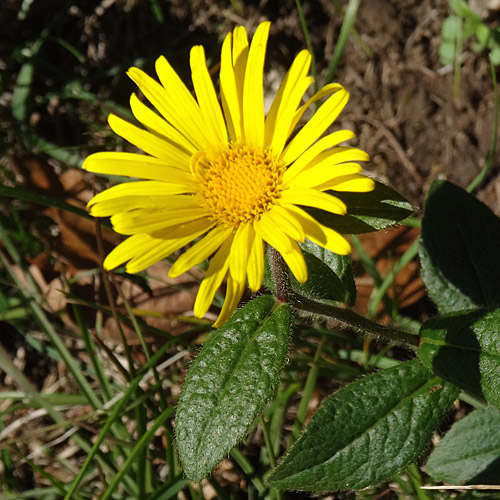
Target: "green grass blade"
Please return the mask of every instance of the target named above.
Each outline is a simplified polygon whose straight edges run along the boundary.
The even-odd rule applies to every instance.
[[[383,298],[389,288],[393,283],[398,272],[402,269],[417,255],[419,246],[419,237],[402,256],[400,260],[395,265],[391,273],[387,276],[379,287],[374,292],[369,303],[367,316],[372,317],[374,316],[380,302]]]
[[[31,191],[25,188],[11,187],[0,185],[0,197],[6,197],[39,204],[56,208],[69,212],[90,220],[96,220],[85,210],[53,197],[49,195],[45,195],[35,191]],[[102,222],[101,219],[98,220]]]
[[[149,369],[157,364],[161,357],[171,345],[171,343],[166,343],[161,347],[141,369],[136,377],[131,381],[127,390],[115,404],[106,422],[88,454],[86,459],[79,472],[72,484],[65,497],[65,500],[70,500],[84,476],[100,446],[109,432],[112,425],[119,416],[121,411],[129,399],[135,394],[140,382]]]
[[[495,108],[494,121],[492,145],[486,161],[481,171],[475,179],[467,186],[466,191],[470,193],[484,180],[492,164],[495,156],[498,138],[499,122],[499,116],[500,112],[499,105],[499,92],[496,74],[496,69],[490,59],[491,70],[494,92],[494,100]]]
[[[290,440],[289,445],[291,445],[299,436],[302,430],[308,412],[309,404],[315,389],[319,371],[319,366],[318,364],[320,360],[323,342],[321,341],[318,345],[304,387],[303,393],[292,430],[292,437]]]
[[[127,457],[125,461],[121,466],[119,471],[113,478],[108,488],[101,497],[101,500],[107,500],[121,482],[122,477],[136,459],[136,456],[140,461],[142,454],[142,450],[147,447],[147,446],[160,426],[164,424],[167,419],[174,413],[174,407],[170,407],[162,412],[151,427],[141,436],[136,445]],[[139,492],[141,494],[140,489]]]
[[[318,89],[317,76],[316,60],[314,51],[309,31],[305,17],[303,11],[302,4],[301,0],[296,0],[296,5],[305,39],[307,47],[311,55],[311,72],[314,78],[314,85],[315,93]]]
[[[341,58],[356,18],[357,12],[360,4],[360,0],[349,0],[345,15],[338,39],[325,77],[324,86],[332,81]]]
[[[168,500],[176,496],[180,490],[189,484],[189,481],[185,479],[179,477],[172,483],[167,483],[161,487],[156,491],[146,498],[146,500]]]

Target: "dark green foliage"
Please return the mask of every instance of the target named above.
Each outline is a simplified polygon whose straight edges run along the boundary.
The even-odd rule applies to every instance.
[[[235,312],[225,326],[214,331],[191,366],[179,401],[176,422],[176,430],[179,452],[185,475],[192,481],[201,481],[244,436],[255,418],[263,409],[268,400],[274,394],[287,353],[291,322],[291,311],[289,305],[277,303],[272,296],[261,296]]]
[[[306,430],[271,477],[271,483],[280,488],[313,491],[326,491],[344,489],[358,489],[378,483],[390,475],[399,471],[414,461],[425,448],[433,432],[449,409],[458,393],[455,387],[434,376],[419,361],[411,361],[360,379],[328,398],[311,420]]]

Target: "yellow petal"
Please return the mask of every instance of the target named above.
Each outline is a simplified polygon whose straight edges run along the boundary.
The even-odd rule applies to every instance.
[[[263,85],[263,74],[267,40],[270,26],[270,22],[263,22],[258,27],[253,37],[248,54],[243,91],[243,122],[245,142],[247,146],[260,147],[264,146],[264,108]]]
[[[230,274],[237,282],[245,282],[249,255],[250,254],[255,234],[251,222],[238,227],[237,231],[236,231],[230,255]]]
[[[288,252],[292,252],[291,240],[288,236],[275,226],[272,220],[264,213],[259,220],[254,221],[254,229],[259,236],[270,245],[276,249],[280,248],[284,251]]]
[[[296,242],[292,240],[291,243],[293,248],[291,252],[286,252],[282,253],[280,252],[287,265],[288,266],[299,283],[305,283],[308,278],[308,273],[307,266],[300,248]]]
[[[305,169],[299,173],[285,185],[291,189],[296,188],[313,188],[321,190],[317,187],[327,183],[333,183],[339,178],[343,178],[347,175],[356,174],[362,171],[362,167],[356,163],[346,163],[338,165],[332,164],[326,161],[320,165],[316,165],[310,168]]]
[[[350,245],[344,237],[332,229],[325,226],[316,221],[313,217],[303,210],[293,205],[286,205],[284,208],[290,213],[290,217],[295,218],[302,226],[307,238],[320,246],[340,255],[348,255],[350,252]]]
[[[243,91],[249,51],[247,34],[245,28],[242,26],[238,26],[233,30],[232,45],[232,63],[234,71],[236,86],[241,112],[243,112]]]
[[[368,192],[373,191],[375,184],[373,180],[363,175],[357,174],[347,175],[336,178],[317,186],[316,189],[322,190],[332,190],[342,192]]]
[[[316,141],[335,120],[347,103],[349,96],[348,92],[342,87],[324,102],[311,118],[290,142],[284,151],[281,159],[286,166],[292,162]]]
[[[245,286],[245,281],[240,281],[236,280],[230,275],[228,276],[226,294],[223,306],[219,315],[216,321],[213,325],[216,329],[217,328],[221,327],[231,316],[234,311],[237,307],[242,297]]]
[[[176,150],[176,154],[180,155],[179,166],[189,163],[189,156],[197,150],[191,142],[175,128],[164,119],[139,100],[134,92],[130,99],[130,104],[132,112],[137,120],[145,126],[150,131],[160,136],[169,143],[170,147]]]
[[[155,66],[158,76],[162,85],[173,100],[172,105],[176,107],[176,112],[183,116],[186,123],[190,128],[191,134],[195,136],[198,144],[199,143],[206,147],[217,142],[217,138],[213,135],[205,122],[205,117],[201,111],[199,106],[196,102],[191,93],[184,84],[165,57],[161,56],[156,61]]]
[[[208,144],[207,138],[204,135],[200,126],[201,120],[196,123],[188,116],[187,110],[182,108],[183,103],[175,93],[175,88],[168,86],[168,90],[161,85],[148,75],[138,68],[132,67],[127,73],[130,78],[136,83],[146,97],[168,122],[182,134],[193,146],[197,150],[206,148]],[[200,114],[199,107],[197,114],[195,110],[195,116]],[[190,96],[191,100],[195,100]]]
[[[307,77],[311,61],[311,55],[307,50],[303,50],[298,54],[280,86],[265,121],[265,145],[270,144],[273,151],[276,156],[280,155],[289,136],[290,125],[295,112],[307,89],[313,81],[312,77]]]
[[[160,236],[156,237],[146,234],[137,234],[128,238],[121,243],[110,252],[104,261],[103,265],[105,269],[111,270],[132,259],[136,260],[135,265],[127,266],[127,270],[131,272],[137,272],[151,265],[146,262],[143,267],[136,265],[141,263],[139,260],[144,256],[150,256],[151,263],[155,263],[163,258],[152,254],[157,249],[161,247],[162,251],[166,251],[170,248],[174,248],[172,252],[183,246],[210,229],[210,222],[206,221],[197,221],[180,225],[174,228],[177,237],[172,240],[166,240]],[[168,252],[162,256],[168,256]]]
[[[347,209],[344,203],[340,200],[332,195],[312,189],[306,189],[294,188],[282,192],[278,201],[279,205],[286,204],[302,205],[316,208],[337,214],[343,215],[346,213]]]
[[[214,229],[180,256],[169,271],[169,277],[174,278],[180,276],[190,269],[211,256],[233,232],[233,229],[229,227],[219,226]]]
[[[231,49],[232,39],[231,33],[229,33],[223,42],[221,54],[220,87],[221,100],[230,138],[236,142],[241,142],[242,138],[241,120],[242,112],[242,104],[239,99],[237,90],[235,74],[233,66]]]
[[[145,234],[136,234],[128,238],[115,247],[107,256],[104,261],[103,266],[106,270],[111,270],[121,265],[131,259],[135,255],[145,253],[162,241],[153,238]]]
[[[229,237],[219,249],[211,261],[208,269],[198,291],[194,306],[194,313],[196,317],[201,317],[206,313],[210,306],[216,293],[222,282],[228,270],[229,264],[229,255],[233,238]]]
[[[290,126],[289,134],[291,134],[304,114],[312,103],[316,102],[331,94],[343,89],[342,85],[335,83],[329,84],[323,87],[317,92],[300,107],[295,113]]]
[[[160,202],[159,197],[167,195],[181,194],[189,192],[189,188],[187,186],[154,181],[139,181],[135,182],[122,183],[105,190],[92,198],[86,207],[90,209],[90,213],[94,216],[100,217],[113,215],[115,213],[129,211],[136,208],[157,207]]]
[[[354,133],[349,130],[339,130],[320,139],[309,148],[302,153],[299,157],[286,171],[282,180],[286,183],[304,169],[316,165],[323,159],[329,158],[334,153],[331,153],[333,147],[343,142],[355,137]]]
[[[280,205],[274,205],[265,215],[270,218],[273,224],[278,227],[289,236],[295,240],[303,242],[305,238],[305,235],[303,231],[301,226],[292,218],[288,218],[288,214]]]
[[[254,223],[255,230],[265,241],[279,252],[294,275],[299,282],[304,283],[307,279],[307,267],[300,248],[295,241],[283,232],[278,230],[272,221],[269,217],[263,217],[267,214],[263,214],[262,218]]]
[[[189,165],[189,156],[178,151],[171,147],[171,145],[163,139],[126,121],[115,115],[111,114],[108,118],[108,122],[112,130],[130,143],[147,153],[155,157],[164,161],[168,164],[175,165],[179,163],[185,167]]]
[[[149,208],[144,209],[140,208],[134,211],[117,213],[111,217],[111,222],[115,231],[121,234],[129,235],[137,233],[150,233],[171,227],[181,223],[187,222],[205,217],[207,215],[205,210],[199,207],[192,207],[177,210],[153,210]]]
[[[139,272],[168,256],[186,245],[209,230],[211,226],[207,220],[202,219],[178,225],[172,227],[172,232],[175,236],[170,239],[158,238],[152,238],[158,243],[147,252],[138,252],[129,262],[126,266],[126,271],[132,273]]]
[[[168,165],[162,160],[150,156],[133,153],[111,152],[99,152],[91,155],[85,159],[82,168],[95,173],[112,175],[127,176],[169,182],[176,184],[192,185],[193,181],[190,173],[178,168]]]
[[[207,69],[204,50],[202,46],[196,46],[191,49],[190,58],[193,85],[201,112],[205,118],[205,122],[209,129],[212,137],[216,138],[212,145],[216,145],[219,143],[225,145],[227,144],[227,132],[226,127],[211,78]]]
[[[257,234],[255,234],[249,256],[247,268],[248,282],[250,288],[253,292],[257,292],[261,287],[264,274],[264,251],[263,242],[261,236]]]

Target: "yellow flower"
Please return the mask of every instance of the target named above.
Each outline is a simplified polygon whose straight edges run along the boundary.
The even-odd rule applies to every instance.
[[[163,56],[155,62],[159,83],[137,68],[131,68],[128,74],[159,113],[153,111],[132,94],[130,104],[134,116],[145,128],[137,127],[114,115],[109,116],[109,124],[113,131],[146,153],[100,152],[88,157],[82,166],[91,172],[137,177],[145,180],[116,185],[95,196],[89,203],[91,214],[98,217],[109,216],[116,232],[130,236],[108,255],[103,265],[108,270],[125,263],[129,273],[141,271],[199,238],[171,267],[168,275],[175,278],[210,257],[210,264],[197,294],[194,312],[199,318],[205,314],[223,280],[227,277],[226,299],[215,326],[223,324],[238,305],[246,284],[255,292],[261,287],[264,270],[264,242],[279,251],[299,283],[307,281],[307,267],[298,243],[307,239],[338,254],[350,253],[349,243],[337,232],[320,224],[301,207],[312,207],[337,214],[346,214],[345,203],[325,191],[367,192],[373,190],[374,182],[360,173],[361,167],[356,162],[370,159],[363,150],[338,145],[355,136],[350,130],[341,130],[322,136],[348,102],[348,92],[339,84],[326,85],[302,105],[303,97],[313,80],[308,74],[311,60],[310,52],[303,50],[298,54],[280,86],[268,113],[264,113],[263,70],[270,23],[264,21],[257,29],[250,45],[244,27],[237,27],[223,41],[220,70],[220,104],[206,65],[203,46],[191,48],[190,63],[195,99]],[[312,102],[327,98],[305,125],[294,134],[298,123]]]

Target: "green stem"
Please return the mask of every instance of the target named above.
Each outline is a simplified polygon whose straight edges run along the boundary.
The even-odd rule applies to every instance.
[[[260,495],[263,496],[266,492],[266,488],[260,477],[256,473],[252,465],[251,464],[238,448],[233,448],[230,454],[233,459],[237,463],[244,473],[248,476]]]
[[[324,86],[333,80],[334,75],[344,51],[347,42],[356,18],[357,12],[360,4],[360,0],[350,0],[347,7],[342,25],[332,57],[325,77]]]
[[[279,252],[271,246],[268,247],[271,271],[275,288],[275,295],[278,300],[282,302],[289,302],[288,296],[291,289],[288,268]]]
[[[302,430],[308,412],[310,400],[311,400],[317,381],[319,370],[319,362],[321,358],[321,353],[323,344],[322,340],[317,347],[313,361],[304,386],[304,391],[299,406],[294,424],[292,430],[292,438],[289,443],[289,446],[298,438]]]
[[[419,237],[404,254],[400,260],[396,264],[391,272],[380,285],[377,284],[376,290],[371,298],[367,313],[368,317],[373,317],[375,314],[379,304],[389,288],[394,282],[396,275],[417,255],[419,247]]]
[[[495,109],[492,146],[486,161],[481,171],[475,179],[467,186],[466,191],[470,193],[483,181],[492,163],[495,156],[496,148],[498,139],[499,119],[499,102],[498,87],[495,68],[490,59],[491,73],[493,82]]]
[[[410,349],[415,350],[419,342],[419,337],[397,329],[380,325],[365,318],[348,309],[344,309],[328,304],[318,302],[299,295],[295,293],[291,293],[289,297],[289,303],[297,309],[327,319],[334,320],[342,327],[352,329],[361,334],[379,338],[389,342],[393,342],[397,344],[406,346]]]
[[[310,35],[304,15],[302,7],[302,4],[300,0],[296,0],[296,4],[306,43],[308,49],[311,55],[311,72],[314,78],[314,87],[316,93],[318,90],[317,76],[316,61],[312,43]]]
[[[377,337],[389,342],[405,346],[415,351],[419,343],[419,337],[400,330],[380,325],[357,314],[353,311],[310,299],[293,291],[290,284],[288,269],[280,254],[273,248],[269,246],[269,252],[271,268],[275,285],[275,294],[278,300],[288,303],[296,309],[325,319],[334,320],[342,327],[354,330],[358,333],[372,337]],[[405,256],[408,260],[418,248],[418,242],[415,242],[406,253]],[[382,285],[392,282],[388,276]]]

